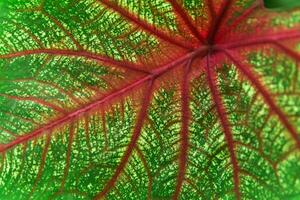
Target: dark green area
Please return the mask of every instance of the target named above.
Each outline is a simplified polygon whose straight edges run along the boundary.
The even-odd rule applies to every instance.
[[[300,0],[264,0],[265,7],[270,9],[283,10],[287,10],[295,8],[299,8],[300,6]]]

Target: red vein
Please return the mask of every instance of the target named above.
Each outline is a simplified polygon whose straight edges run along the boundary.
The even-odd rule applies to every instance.
[[[222,32],[226,33],[233,32],[237,26],[243,22],[243,21],[248,19],[248,18],[255,10],[261,6],[261,2],[256,2],[256,3],[247,9],[237,18],[230,24],[232,25],[227,26]]]
[[[192,62],[192,59],[190,59],[187,64],[184,71],[181,89],[181,94],[182,114],[181,119],[182,123],[181,134],[180,132],[181,138],[181,148],[179,158],[179,168],[178,172],[177,183],[175,191],[173,198],[174,200],[178,199],[180,194],[183,183],[185,176],[187,162],[188,156],[188,149],[189,143],[188,139],[189,125],[189,117],[190,113],[189,108],[189,74]]]
[[[2,113],[10,117],[19,119],[19,120],[29,123],[36,125],[37,125],[37,122],[32,119],[30,119],[17,115],[10,112],[8,112],[0,110],[1,112]]]
[[[90,94],[97,96],[97,95],[101,94],[101,88],[100,90],[97,86],[93,86],[88,83],[85,81],[81,81],[80,83],[81,87],[79,88],[80,87],[73,88],[73,92],[76,93],[81,93],[82,91],[81,89],[86,87]],[[59,69],[59,73],[60,72],[62,76],[66,76],[70,78],[70,82],[76,82],[78,77],[74,74],[72,74],[70,69],[66,69],[62,68],[63,69]],[[82,98],[84,104],[85,102],[84,98],[88,97],[85,93],[84,95],[83,93]],[[101,79],[101,77],[96,76],[96,78]],[[107,83],[105,82],[104,82],[105,84]]]
[[[23,144],[22,151],[22,155],[20,155],[22,160],[20,164],[20,161],[18,165],[20,166],[16,173],[17,174],[16,179],[16,180],[20,180],[22,176],[22,173],[25,169],[24,164],[25,166],[27,156],[25,155],[27,154],[26,151],[28,147],[28,145],[27,143]]]
[[[194,188],[194,190],[197,194],[200,200],[200,196],[202,198],[204,198],[204,196],[203,192],[198,189],[200,188],[198,188],[196,183],[195,183],[190,179],[186,179],[186,181],[190,186],[193,190]]]
[[[0,125],[0,130],[5,132],[13,137],[18,137],[18,135],[11,131],[1,126]]]
[[[16,137],[18,137],[20,133],[24,130],[24,127],[22,127],[18,126],[18,121],[16,120],[10,120],[9,116],[8,118],[3,118],[2,117],[1,122],[6,124],[6,127],[10,127],[12,129],[19,132],[15,133],[16,135]],[[34,109],[30,109],[31,112]]]
[[[207,38],[208,38],[209,43],[210,43],[214,42],[216,34],[218,33],[219,29],[224,21],[228,12],[229,8],[231,7],[232,1],[233,0],[224,0],[221,6],[221,10],[219,14],[213,22],[211,27]]]
[[[88,115],[85,115],[84,118],[84,129],[86,140],[87,146],[90,153],[93,151],[91,151],[92,149],[90,140],[90,136],[89,123],[90,119]]]
[[[64,27],[62,23],[56,19],[56,18],[44,11],[41,12],[47,17],[58,27],[70,38],[77,48],[78,49],[80,50],[83,49],[81,45],[79,43],[74,37],[70,31]]]
[[[178,66],[183,62],[205,51],[205,48],[199,48],[199,50],[185,55],[181,57],[176,60],[166,64],[151,72],[152,74],[143,77],[115,91],[113,91],[100,98],[93,102],[82,107],[67,114],[62,117],[43,125],[43,127],[36,129],[31,132],[21,136],[10,142],[6,144],[0,145],[0,152],[4,152],[12,148],[17,145],[30,140],[43,134],[43,132],[47,131],[66,123],[72,119],[75,118],[96,108],[103,104],[123,95],[128,92],[132,91],[151,79],[156,78],[173,69]]]
[[[227,44],[216,45],[216,48],[224,49],[228,49],[241,48],[247,47],[260,44],[273,44],[277,42],[278,41],[288,40],[300,38],[300,31],[298,30],[292,30],[294,31],[289,31],[281,32],[276,34],[272,34],[264,36],[257,36],[254,38],[249,37],[243,38],[237,41],[226,43]]]
[[[227,50],[222,51],[229,57],[236,66],[247,78],[255,87],[262,96],[269,107],[271,112],[275,113],[281,122],[284,126],[289,132],[291,136],[295,141],[298,148],[300,148],[300,139],[298,134],[294,126],[290,123],[285,114],[276,104],[273,99],[270,93],[269,93],[267,89],[261,82],[258,78],[256,74],[252,71],[250,66],[243,64],[242,63],[238,57],[237,55],[233,56],[233,54]]]
[[[67,179],[70,166],[71,155],[72,151],[72,144],[73,144],[75,128],[73,123],[71,123],[69,133],[68,145],[67,149],[66,160],[66,164],[64,169],[64,173],[60,189],[60,191],[64,191],[63,190],[66,180]]]
[[[111,58],[104,56],[84,51],[67,50],[59,49],[34,49],[32,50],[26,50],[7,54],[1,55],[0,54],[0,59],[6,59],[13,58],[30,55],[41,54],[45,54],[57,56],[70,56],[81,57],[92,60],[99,61],[105,63],[111,64],[119,68],[126,69],[134,71],[148,74],[149,72],[142,70],[144,69],[139,69],[139,66],[138,66],[133,63],[132,63],[125,61],[117,61]]]
[[[183,20],[186,25],[190,30],[195,37],[202,43],[204,43],[204,38],[200,32],[199,31],[197,27],[193,24],[193,20],[191,18],[184,9],[183,7],[178,4],[176,0],[167,0],[172,6],[175,12]]]
[[[215,104],[220,121],[221,124],[224,132],[225,139],[227,143],[228,151],[229,149],[230,158],[233,169],[233,174],[234,190],[237,199],[241,199],[241,196],[239,186],[240,181],[239,180],[239,168],[237,159],[235,154],[234,145],[234,141],[232,132],[228,118],[226,113],[226,109],[222,101],[222,98],[219,89],[217,85],[217,75],[215,71],[214,70],[216,69],[211,69],[211,67],[209,63],[210,61],[209,55],[208,54],[207,59],[206,71],[208,84],[211,92],[212,98]]]
[[[106,115],[104,111],[101,111],[101,116],[100,116],[102,124],[102,127],[104,139],[104,151],[107,151],[109,148],[108,135],[107,128],[106,119]]]
[[[153,76],[145,76],[145,77],[134,82],[118,90],[108,94],[94,102],[83,107],[60,118],[49,123],[44,125],[44,126],[33,131],[25,135],[21,136],[14,140],[8,143],[1,146],[0,147],[0,152],[3,152],[19,144],[27,141],[39,136],[40,135],[47,130],[49,130],[67,122],[73,118],[94,109],[102,104],[111,100],[127,92],[136,88],[151,78]]]
[[[28,27],[24,26],[23,25],[18,23],[13,20],[10,20],[11,23],[15,25],[17,29],[21,29],[22,30],[29,35],[32,39],[34,41],[41,47],[45,46],[43,45],[41,40],[39,40],[37,36],[31,32],[31,31]]]
[[[293,58],[297,61],[300,61],[300,54],[298,52],[294,51],[287,47],[277,42],[274,42],[272,43],[287,55]]]
[[[112,188],[113,188],[119,176],[120,176],[124,169],[132,153],[135,148],[139,138],[141,134],[141,130],[143,125],[143,123],[146,117],[148,108],[150,104],[151,97],[153,88],[153,81],[151,80],[148,85],[143,100],[141,109],[140,109],[136,124],[132,135],[130,141],[124,154],[122,157],[120,162],[116,168],[115,172],[111,178],[104,187],[102,191],[95,196],[95,199],[100,199],[104,197],[110,190]]]
[[[74,102],[78,104],[79,105],[83,103],[77,99],[72,93],[66,90],[65,90],[61,87],[57,85],[50,82],[45,81],[41,80],[37,80],[33,78],[24,78],[22,79],[16,79],[11,81],[14,82],[23,82],[30,81],[38,83],[43,85],[52,87],[57,90],[62,94],[66,95],[69,98]]]
[[[174,61],[171,62],[151,71],[152,74],[156,76],[160,75],[171,69],[176,65],[178,65],[188,60],[189,59],[193,58],[197,56],[203,56],[200,54],[202,54],[207,51],[207,47],[203,46],[205,47],[201,47],[196,50],[181,57],[180,57]]]
[[[114,3],[109,0],[96,0],[98,1],[106,6],[111,9],[118,13],[130,21],[137,25],[144,30],[167,42],[174,45],[178,46],[185,49],[194,49],[194,47],[186,42],[175,39],[163,32],[159,30],[152,25],[148,24],[147,22],[140,19],[124,9],[115,3]]]
[[[66,113],[66,111],[62,108],[56,105],[41,99],[34,97],[22,97],[11,95],[4,94],[0,94],[0,96],[1,96],[18,101],[28,101],[36,103],[40,105],[46,106],[47,107],[58,112],[62,113]]]
[[[147,196],[147,200],[151,200],[151,194],[152,186],[153,182],[150,168],[149,167],[145,157],[143,153],[137,145],[136,150],[137,154],[139,157],[143,165],[148,177],[148,183]]]
[[[37,185],[42,175],[43,171],[46,161],[46,159],[47,155],[51,140],[51,136],[49,133],[46,137],[46,141],[45,146],[42,153],[41,160],[39,167],[39,169],[37,175],[37,176],[33,185],[33,187],[31,191],[30,197],[32,196]]]

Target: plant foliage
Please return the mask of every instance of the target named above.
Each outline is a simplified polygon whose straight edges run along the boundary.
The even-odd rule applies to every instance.
[[[300,74],[299,70],[300,10],[276,13],[265,9],[261,0],[60,0],[3,0],[0,4],[0,200],[45,199],[250,199],[298,199],[300,192]]]
[[[298,7],[298,9],[300,5],[300,1],[296,0],[264,0],[264,6],[267,8],[283,10],[288,9],[292,9],[296,7]]]

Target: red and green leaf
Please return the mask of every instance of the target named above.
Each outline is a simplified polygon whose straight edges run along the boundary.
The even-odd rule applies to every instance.
[[[265,9],[261,0],[132,0],[128,1],[96,0],[89,1],[73,0],[69,1],[47,0],[4,0],[0,5],[0,112],[0,199],[232,199],[298,199],[300,192],[300,79],[299,72],[300,50],[300,11],[296,9],[278,13]]]

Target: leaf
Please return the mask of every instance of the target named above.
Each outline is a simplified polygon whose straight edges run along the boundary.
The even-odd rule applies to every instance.
[[[300,80],[299,73],[300,11],[296,9],[288,12],[275,13],[264,8],[263,1],[243,0],[161,0],[153,1],[139,0],[121,1],[99,0],[90,1],[72,0],[61,1],[57,0],[4,0],[0,5],[0,112],[0,199],[140,199],[293,199],[300,195],[300,141],[299,137],[300,123]]]
[[[297,7],[299,7],[300,6],[300,2],[296,0],[283,0],[285,1],[281,0],[264,0],[264,6],[265,4],[266,8],[277,9],[284,10],[291,9]]]

